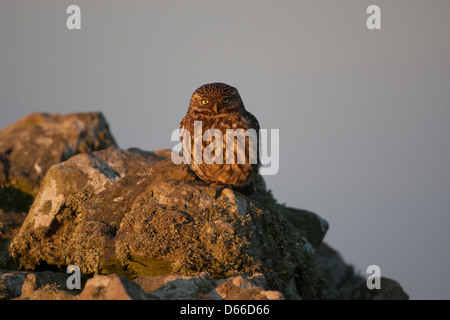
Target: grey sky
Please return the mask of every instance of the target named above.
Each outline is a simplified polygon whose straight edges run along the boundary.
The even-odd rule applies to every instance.
[[[342,253],[345,259],[364,272],[368,265],[379,264],[383,275],[397,279],[413,299],[450,299],[450,284],[447,275],[450,265],[449,243],[450,207],[450,1],[375,0],[371,1],[122,1],[63,1],[1,0],[0,5],[0,129],[32,112],[53,112],[58,113],[103,111],[119,144],[124,148],[135,146],[148,150],[173,147],[170,136],[186,112],[191,93],[202,84],[215,81],[225,82],[238,88],[248,110],[257,116],[262,128],[280,128],[280,172],[265,178],[279,202],[316,212],[329,221],[331,227],[325,240]],[[69,31],[66,27],[66,9],[71,3],[81,6],[81,31]],[[370,31],[366,27],[366,8],[372,4],[380,5],[382,13],[381,30]]]

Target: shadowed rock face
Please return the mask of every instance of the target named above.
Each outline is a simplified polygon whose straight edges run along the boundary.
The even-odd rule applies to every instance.
[[[355,292],[353,296],[354,299],[363,300],[409,300],[409,295],[403,291],[403,289],[397,281],[388,278],[382,277],[380,279],[380,289],[368,289],[365,282],[361,284]]]
[[[143,275],[176,274],[190,274],[198,272],[207,272],[217,279],[242,274],[264,273],[270,289],[283,290],[290,281],[296,284],[292,287],[302,295],[318,295],[316,288],[319,284],[314,247],[308,242],[308,237],[316,242],[324,237],[326,222],[313,213],[300,210],[294,211],[278,204],[267,190],[261,176],[257,178],[257,194],[250,199],[228,188],[205,185],[184,165],[174,165],[168,158],[170,151],[146,152],[135,149],[125,150],[110,148],[98,152],[77,155],[66,161],[52,167],[49,171],[22,227],[10,245],[10,256],[26,268],[34,268],[42,262],[59,265],[77,264],[84,273],[105,273],[118,272],[132,278]],[[289,222],[293,215],[303,215],[308,224],[322,226],[315,229],[302,230]]]

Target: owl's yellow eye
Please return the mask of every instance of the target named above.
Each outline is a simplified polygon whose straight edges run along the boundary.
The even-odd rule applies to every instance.
[[[221,101],[225,104],[228,104],[230,102],[230,98],[225,98]]]
[[[210,102],[206,99],[202,99],[201,102],[204,106],[205,105],[209,103]]]

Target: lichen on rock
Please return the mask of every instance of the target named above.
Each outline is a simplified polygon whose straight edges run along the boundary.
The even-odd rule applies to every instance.
[[[250,199],[229,188],[208,185],[197,179],[186,165],[176,165],[162,155],[168,156],[168,151],[148,153],[136,149],[128,150],[112,148],[88,154],[80,154],[51,168],[44,179],[42,187],[20,231],[13,240],[10,249],[11,257],[25,268],[34,268],[42,262],[59,265],[77,264],[84,273],[98,273],[119,272],[131,278],[143,275],[208,273],[216,279],[244,274],[263,273],[270,288],[283,291],[293,280],[298,294],[305,297],[318,297],[320,281],[315,258],[315,251],[309,242],[310,235],[295,227],[286,215],[289,209],[276,203],[265,186],[262,177],[258,177],[257,195]],[[322,238],[326,230],[320,230],[321,234],[312,239]],[[318,220],[316,216],[309,215],[307,219]]]
[[[76,154],[95,151],[117,145],[102,114],[93,112],[63,115],[40,113],[31,114],[12,124],[0,131],[0,228],[6,231],[0,230],[0,266],[4,266],[6,262],[6,247],[15,232],[17,223],[22,223],[39,190],[42,181],[50,167],[68,159]],[[37,227],[47,227],[61,207],[63,201],[57,188],[64,189],[66,185],[70,186],[75,181],[67,180],[62,176],[55,180],[47,179],[47,185],[43,189],[46,194],[42,194],[39,206],[43,213],[36,220]],[[53,185],[55,181],[59,181],[58,185]]]
[[[109,130],[109,126],[101,113],[83,113],[62,115],[43,113],[33,113],[0,131],[0,187],[10,192],[14,190],[35,197],[40,187],[40,182],[52,165],[68,159],[74,155],[79,153],[95,151],[118,145]]]
[[[171,150],[145,151],[135,148],[125,150],[118,148],[101,113],[67,115],[33,114],[0,131],[0,299],[379,299],[402,299],[408,297],[396,282],[383,278],[387,290],[376,292],[365,291],[364,280],[338,253],[322,241],[329,227],[327,221],[312,212],[279,204],[261,176],[255,176],[255,194],[247,196],[224,186],[210,185],[198,179],[186,164],[176,165],[170,160]],[[66,267],[74,264],[81,268],[84,288],[77,291],[69,290],[65,284],[67,278]]]

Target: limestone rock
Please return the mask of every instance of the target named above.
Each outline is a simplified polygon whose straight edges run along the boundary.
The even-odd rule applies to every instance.
[[[205,298],[205,294],[214,288],[215,283],[208,273],[204,272],[190,276],[186,275],[169,275],[147,276],[140,276],[133,281],[140,285],[147,294],[155,299],[168,300],[200,300]]]
[[[301,209],[292,208],[279,204],[272,194],[272,192],[268,189],[262,176],[258,175],[255,178],[255,183],[256,193],[248,198],[262,204],[267,210],[280,212],[288,222],[294,233],[299,233],[302,237],[306,238],[313,247],[317,249],[321,243],[329,227],[328,222],[313,212]]]
[[[315,247],[313,248],[318,248],[322,241],[329,227],[328,222],[314,213],[306,210],[297,209],[293,208],[284,208],[284,215],[290,223],[294,226],[296,230],[300,231],[303,236]]]
[[[251,276],[238,276],[215,280],[206,272],[202,272],[192,276],[178,275],[141,276],[134,280],[138,284],[142,287],[149,297],[164,300],[282,300],[283,296],[280,292],[265,290],[266,282],[263,274],[255,274]]]
[[[57,300],[74,299],[81,291],[81,289],[69,289],[67,286],[67,281],[70,275],[70,274],[59,272],[44,271],[40,272],[32,272],[27,275],[22,286],[21,299],[39,300],[43,299],[48,300]],[[86,281],[86,277],[81,277],[81,287],[83,287]]]
[[[5,271],[0,270],[0,300],[5,299],[10,299],[15,298],[20,296],[22,292],[22,287],[28,273],[23,272]]]
[[[21,268],[27,271],[0,270],[0,299],[247,299],[402,299],[408,297],[394,280],[382,278],[382,291],[367,291],[364,279],[346,263],[338,252],[322,242],[329,224],[315,213],[279,204],[259,174],[255,178],[255,194],[249,197],[229,188],[205,184],[185,165],[174,165],[170,159],[171,150],[148,152],[137,149],[118,149],[101,112],[69,115],[32,114],[0,131],[0,268]],[[68,290],[66,283],[69,274],[41,270],[56,270],[73,264],[80,266],[83,276],[83,290]]]
[[[36,113],[27,116],[17,122],[12,124],[0,131],[0,209],[23,212],[27,210],[39,188],[41,180],[52,165],[68,159],[78,153],[95,151],[117,145],[109,129],[107,122],[101,113],[86,113],[61,115],[42,113]]]
[[[63,290],[56,286],[51,284],[47,284],[42,286],[28,294],[20,296],[18,300],[75,300],[78,296],[68,293],[67,291]]]
[[[329,299],[353,299],[355,290],[361,283],[365,281],[363,277],[355,272],[352,266],[345,262],[340,253],[328,245],[328,243],[322,242],[317,251],[317,260],[321,270],[323,279],[326,283],[325,288],[326,293],[325,297]]]
[[[40,272],[16,271],[8,270],[0,271],[0,299],[42,300],[61,300],[74,299],[82,291],[75,289],[71,290],[67,288],[66,282],[69,276],[68,274],[48,271]],[[85,282],[85,277],[82,277],[82,286]]]
[[[0,208],[0,267],[7,267],[8,261],[8,253],[7,248],[10,241],[20,228],[26,216],[26,212],[21,212],[5,211]]]
[[[117,274],[111,274],[109,275],[97,275],[87,281],[85,286],[78,298],[78,300],[146,300],[147,298],[145,293],[140,286],[135,283],[131,282]]]
[[[280,300],[284,300],[283,294],[277,291],[269,291],[265,290],[259,286],[255,285],[249,278],[238,275],[240,276],[232,277],[219,281],[219,285],[215,288],[209,293],[206,295],[216,300]]]
[[[404,291],[400,284],[396,281],[385,277],[380,277],[380,289],[368,289],[366,282],[364,282],[361,284],[353,295],[355,299],[366,300],[409,300],[409,295],[406,293]]]
[[[43,260],[48,264],[65,264],[63,257],[67,254],[63,250],[70,250],[68,243],[68,238],[74,230],[80,218],[77,214],[79,207],[89,198],[100,193],[122,177],[130,170],[147,166],[161,159],[156,154],[144,152],[137,149],[123,150],[114,147],[91,154],[82,153],[60,164],[53,165],[46,175],[41,188],[26,218],[11,245],[13,257],[18,256],[20,262],[26,268],[33,268]]]
[[[256,197],[248,198],[228,188],[208,185],[198,180],[186,165],[174,165],[170,159],[161,160],[171,152],[163,151],[154,153],[112,148],[92,153],[76,155],[67,161],[53,166],[49,171],[22,227],[10,246],[11,257],[25,268],[34,268],[41,262],[59,265],[77,264],[84,273],[121,273],[132,279],[141,275],[190,274],[207,271],[215,280],[243,274],[264,273],[270,290],[282,291],[294,282],[295,293],[305,298],[318,296],[319,278],[314,249],[307,239],[308,234],[292,225],[285,215],[288,209],[276,202],[265,187],[262,177],[258,177]]]

